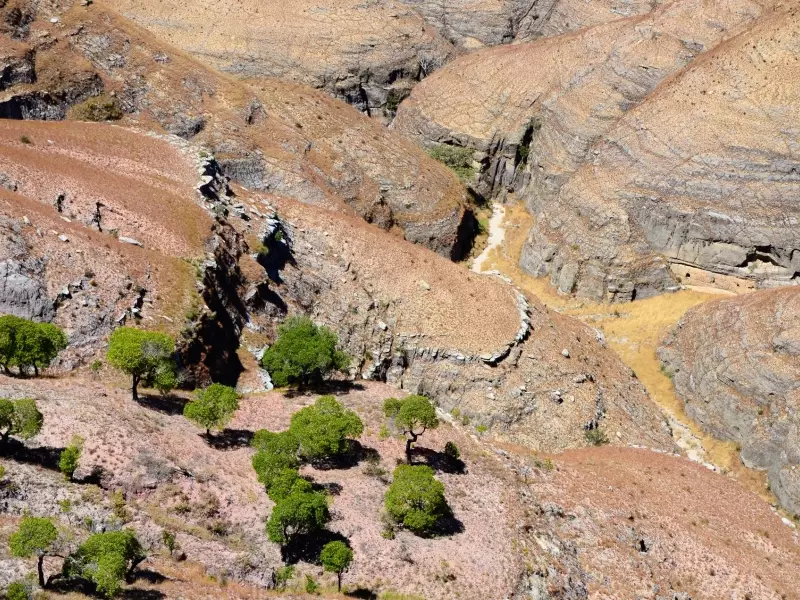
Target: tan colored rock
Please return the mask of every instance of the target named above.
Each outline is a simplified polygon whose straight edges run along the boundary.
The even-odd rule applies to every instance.
[[[742,461],[748,466],[768,471],[769,486],[786,509],[793,513],[800,513],[800,420],[797,415],[800,404],[800,288],[792,287],[786,289],[762,291],[704,304],[689,311],[658,351],[667,371],[671,373],[676,390],[685,403],[687,413],[715,436],[740,444]]]

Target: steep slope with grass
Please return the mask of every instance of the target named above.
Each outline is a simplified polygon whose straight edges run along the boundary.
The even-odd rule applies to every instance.
[[[718,437],[736,442],[741,452],[741,459],[748,466],[767,471],[770,488],[789,512],[800,513],[800,445],[796,413],[800,394],[800,292],[796,287],[781,290],[763,291],[705,304],[690,311],[663,344],[659,354],[674,383],[677,392],[686,404],[687,413]]]
[[[228,174],[250,188],[266,190],[347,213],[355,214],[448,256],[459,258],[469,247],[474,222],[464,188],[452,172],[411,143],[343,103],[301,85],[258,80],[253,87],[209,69],[118,15],[112,6],[97,1],[89,6],[75,5],[65,11],[41,7],[34,12],[21,45],[11,55],[35,53],[34,83],[24,83],[17,75],[0,96],[0,116],[37,119],[89,118],[100,119],[123,116],[121,121],[159,132],[166,132],[197,141],[215,153]]]

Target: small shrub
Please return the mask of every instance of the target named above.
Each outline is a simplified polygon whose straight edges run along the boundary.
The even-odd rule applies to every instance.
[[[5,477],[6,473],[6,469],[4,465],[0,464],[0,480],[1,480]]]
[[[275,589],[281,591],[285,590],[289,582],[294,577],[295,571],[295,567],[292,565],[281,567],[275,570],[273,578]]]
[[[429,150],[428,154],[434,159],[444,164],[450,168],[463,180],[468,181],[473,179],[476,172],[473,165],[474,159],[474,152],[472,149],[446,144],[442,144]]]
[[[118,120],[122,118],[123,114],[117,99],[103,94],[99,96],[91,98],[73,107],[70,112],[70,116],[76,120],[83,121],[98,122],[114,120]]]
[[[488,427],[484,424],[480,424],[476,426],[476,431],[477,433],[482,435],[488,431]]]
[[[319,589],[319,585],[316,581],[310,574],[306,574],[305,585],[305,592],[311,594],[316,594]]]
[[[178,547],[176,537],[174,533],[166,529],[162,531],[162,542],[171,555]]]
[[[61,453],[59,461],[59,469],[67,480],[71,480],[76,469],[77,469],[84,442],[83,438],[79,436],[74,436],[70,444]]]
[[[103,366],[103,365],[102,361],[98,360],[96,360],[91,363],[90,368],[90,369],[94,375],[98,374],[101,370]]]
[[[68,499],[63,499],[58,502],[60,511],[63,513],[69,513],[72,509],[72,502]]]
[[[592,429],[587,429],[584,433],[586,441],[592,445],[599,446],[610,443],[606,435],[604,431],[598,427]]]
[[[22,135],[20,138],[20,142],[24,144],[29,145],[33,143],[31,139],[31,138],[26,135]]]
[[[18,580],[10,583],[6,589],[5,596],[8,600],[29,600],[30,596],[30,586],[24,581]]]
[[[43,415],[39,412],[35,400],[28,399],[11,400],[0,398],[0,442],[6,442],[11,435],[26,440],[36,436],[41,430],[43,423]]]
[[[444,453],[447,458],[452,461],[460,460],[460,452],[456,444],[449,440],[445,445],[444,449]]]
[[[130,517],[124,496],[121,491],[117,490],[112,493],[110,499],[111,499],[112,511],[115,516],[124,522],[126,522]]]
[[[343,542],[338,540],[330,542],[323,547],[320,556],[320,560],[325,571],[331,572],[337,574],[338,591],[341,592],[342,575],[349,567],[353,559],[353,551]]]

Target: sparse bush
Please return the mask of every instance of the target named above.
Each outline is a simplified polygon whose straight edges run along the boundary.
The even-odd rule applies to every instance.
[[[98,360],[96,360],[91,363],[90,368],[93,374],[98,374],[101,370],[103,365],[102,361]]]
[[[18,557],[27,558],[33,556],[37,557],[37,568],[39,585],[42,589],[46,587],[46,581],[44,577],[43,564],[44,558],[53,552],[53,545],[58,537],[58,530],[48,518],[24,517],[18,529],[9,539],[9,548],[12,555]]]
[[[68,480],[72,479],[74,473],[78,466],[79,460],[83,449],[84,439],[79,436],[74,436],[70,444],[62,451],[59,461],[59,469],[65,476]]]
[[[449,513],[449,508],[444,496],[444,487],[442,483],[435,479],[433,470],[427,466],[399,465],[394,472],[394,480],[387,492],[385,498],[385,505],[388,515],[397,523],[419,535],[425,535],[431,533],[440,519]]]
[[[406,453],[407,461],[411,464],[411,454],[412,446],[425,431],[437,428],[439,423],[434,406],[426,396],[412,395],[403,399],[389,398],[384,401],[383,410],[386,417],[393,420],[394,424],[403,434],[408,436],[406,444]]]
[[[67,338],[63,331],[51,323],[38,323],[10,315],[0,316],[0,364],[8,374],[10,366],[16,366],[22,376],[32,366],[35,374],[39,375],[39,369],[48,367],[61,350],[67,348]]]
[[[24,144],[29,145],[33,143],[30,137],[26,135],[22,135],[20,138],[20,142]]]
[[[162,531],[162,542],[169,552],[171,556],[178,546],[175,534],[170,531],[166,529]]]
[[[452,461],[456,461],[460,459],[460,452],[456,444],[449,440],[445,445],[444,449],[444,453],[447,458]]]
[[[11,582],[6,589],[5,596],[8,600],[29,600],[30,596],[30,586],[26,584],[26,582],[18,579],[17,581]]]
[[[342,575],[349,567],[353,559],[353,551],[343,542],[338,540],[330,542],[323,547],[320,556],[320,560],[325,571],[331,572],[337,574],[338,591],[341,592]]]
[[[210,435],[210,429],[221,430],[225,427],[239,407],[239,396],[235,389],[218,383],[215,383],[197,393],[195,400],[185,404],[183,415],[207,430],[205,434]]]
[[[443,163],[450,168],[464,181],[469,181],[473,179],[475,175],[475,169],[473,165],[474,159],[474,152],[472,149],[446,144],[441,144],[429,150],[429,155],[436,160]]]
[[[488,431],[488,427],[484,424],[480,424],[476,426],[476,431],[477,433],[482,435]]]
[[[122,111],[116,98],[104,94],[99,96],[90,98],[71,108],[70,115],[72,119],[81,121],[100,122],[121,119],[123,115]]]
[[[591,429],[586,429],[584,433],[586,441],[592,445],[597,446],[608,444],[609,440],[606,435],[604,431],[598,427]]]
[[[301,409],[292,416],[289,431],[299,442],[299,450],[301,455],[311,460],[336,458],[346,454],[350,448],[349,439],[360,437],[363,431],[363,423],[354,411],[347,409],[333,396],[321,396],[312,406]]]
[[[289,495],[275,505],[267,525],[267,533],[270,540],[276,543],[286,544],[296,535],[315,533],[321,530],[331,519],[326,497],[322,494],[314,492],[298,492]]]
[[[108,361],[114,366],[132,376],[132,398],[138,401],[138,385],[154,386],[162,392],[166,392],[174,388],[178,383],[173,355],[175,351],[175,341],[166,334],[125,327],[114,330],[109,340]]]
[[[0,480],[1,480],[5,477],[6,473],[6,469],[4,465],[0,464]]]
[[[289,581],[294,577],[295,571],[295,567],[292,565],[277,568],[274,572],[273,580],[275,589],[281,591],[285,590]]]
[[[269,373],[274,384],[278,387],[297,384],[300,388],[321,383],[332,371],[345,371],[350,365],[349,357],[344,353],[336,349],[338,338],[331,330],[323,326],[317,326],[307,317],[291,317],[280,326],[278,339],[264,354],[260,363]]]
[[[124,494],[119,490],[115,490],[110,496],[113,514],[122,521],[126,523],[130,516],[128,512]]]
[[[65,576],[85,579],[93,583],[99,593],[107,597],[113,597],[120,591],[122,583],[147,556],[132,530],[121,530],[94,534],[65,560],[63,571]]]
[[[28,399],[11,400],[0,398],[0,442],[6,442],[11,435],[26,440],[32,438],[40,432],[43,424],[43,415],[39,412],[34,400]]]
[[[316,594],[319,589],[319,585],[314,578],[310,575],[306,573],[305,585],[305,589],[306,593],[311,594]]]

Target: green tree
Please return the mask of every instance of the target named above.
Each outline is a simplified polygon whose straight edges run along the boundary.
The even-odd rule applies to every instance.
[[[154,386],[162,392],[166,392],[174,388],[178,383],[174,359],[175,343],[173,339],[165,334],[126,327],[115,329],[110,338],[107,356],[109,362],[126,373],[132,376],[132,395],[134,400],[138,400],[138,385]]]
[[[297,456],[299,443],[295,437],[289,432],[274,433],[266,430],[260,430],[253,436],[252,445],[259,450],[252,459],[252,465],[257,474],[259,482],[263,484],[269,492],[276,478],[282,474],[284,470],[298,471],[300,462]]]
[[[32,366],[37,377],[41,368],[46,368],[58,354],[62,350],[67,347],[67,338],[63,331],[51,323],[38,323],[24,320],[19,325],[16,332],[15,348],[13,361],[22,373]]]
[[[67,338],[63,331],[56,326],[49,323],[38,323],[10,315],[0,316],[0,363],[7,374],[10,366],[17,366],[22,375],[32,366],[35,374],[39,375],[39,369],[47,367],[62,349],[67,348]]]
[[[326,497],[322,494],[314,492],[298,492],[290,494],[275,505],[267,525],[268,538],[275,543],[286,544],[296,535],[315,533],[322,529],[331,520]]]
[[[328,327],[315,325],[309,317],[295,317],[288,318],[280,327],[278,340],[264,353],[260,364],[269,372],[273,382],[278,387],[297,384],[300,388],[313,384],[319,384],[331,371],[344,371],[350,366],[350,359],[346,354],[336,349],[338,338]]]
[[[333,396],[323,396],[318,398],[314,405],[302,409],[292,415],[289,430],[299,442],[301,455],[312,460],[331,458],[342,456],[349,450],[349,439],[360,437],[363,431],[363,423],[354,411],[347,409]]]
[[[293,494],[300,493],[309,493],[313,491],[313,487],[311,483],[300,476],[298,471],[293,469],[283,469],[272,479],[271,486],[267,488],[267,494],[273,502],[278,503]]]
[[[9,548],[12,555],[24,558],[36,556],[38,560],[37,564],[39,587],[46,588],[43,566],[44,558],[52,553],[53,545],[58,538],[58,530],[48,518],[24,517],[21,522],[19,528],[9,539]]]
[[[215,383],[198,392],[195,400],[185,404],[183,415],[207,430],[206,434],[210,436],[210,429],[221,430],[225,427],[239,407],[239,396],[235,389],[218,383]]]
[[[425,431],[437,428],[439,423],[434,406],[427,397],[419,395],[411,395],[403,399],[390,398],[385,400],[383,409],[386,417],[392,419],[395,425],[403,434],[408,436],[406,443],[406,455],[408,464],[412,463],[411,454],[412,446]]]
[[[133,531],[123,530],[94,534],[73,553],[68,556],[64,563],[63,572],[66,577],[85,579],[93,583],[99,592],[108,597],[112,597],[120,591],[122,583],[146,557],[145,553]]]
[[[330,542],[323,547],[320,555],[320,559],[325,571],[336,573],[338,582],[338,591],[341,592],[342,574],[347,570],[351,563],[353,558],[353,551],[343,542],[338,540]]]
[[[394,472],[394,479],[385,496],[385,507],[389,516],[397,523],[402,525],[411,531],[419,535],[430,534],[439,519],[449,513],[449,508],[444,496],[444,487],[442,483],[435,479],[433,470],[427,466],[399,465]]]
[[[0,398],[0,442],[6,442],[11,435],[27,440],[38,434],[41,430],[43,423],[43,415],[39,412],[34,400],[28,399],[11,400]]]
[[[59,469],[65,476],[69,480],[71,480],[76,469],[77,469],[83,446],[85,440],[79,436],[74,436],[71,442],[61,453],[59,461]]]

